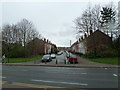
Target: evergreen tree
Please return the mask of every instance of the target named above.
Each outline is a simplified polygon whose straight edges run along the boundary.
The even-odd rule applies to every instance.
[[[104,26],[105,30],[106,32],[107,30],[107,34],[110,33],[111,33],[111,37],[112,37],[113,31],[113,27],[115,23],[115,21],[116,11],[112,8],[114,7],[102,7],[101,14],[101,24],[103,28]]]
[[[103,7],[101,11],[102,22],[103,21],[105,23],[112,22],[110,21],[115,22],[115,11],[111,8],[113,7]]]

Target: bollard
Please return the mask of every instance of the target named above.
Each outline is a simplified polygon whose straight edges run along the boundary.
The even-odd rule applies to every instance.
[[[56,64],[58,64],[57,59],[56,60]]]
[[[66,64],[66,60],[64,60],[65,65]]]

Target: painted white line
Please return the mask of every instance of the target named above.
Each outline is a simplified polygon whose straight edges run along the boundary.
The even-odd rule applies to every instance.
[[[108,68],[105,68],[106,71]]]
[[[36,80],[32,79],[31,81],[43,82],[54,83],[59,83],[66,84],[79,85],[85,85],[85,86],[89,84],[80,83],[76,83],[66,82],[62,82],[50,81],[40,80]]]
[[[1,78],[5,78],[7,77],[3,77]]]
[[[88,73],[68,73],[71,74],[84,74],[84,75]]]
[[[5,78],[7,77],[0,76],[0,78]]]
[[[117,76],[117,74],[113,74],[113,76]]]
[[[88,74],[86,73],[80,73],[83,74]]]

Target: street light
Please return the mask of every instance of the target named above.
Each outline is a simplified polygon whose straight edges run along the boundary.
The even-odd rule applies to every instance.
[[[70,49],[71,47],[71,39],[70,41]]]

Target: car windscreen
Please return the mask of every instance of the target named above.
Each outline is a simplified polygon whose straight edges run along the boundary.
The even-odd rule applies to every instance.
[[[44,57],[42,58],[46,59],[50,57],[49,55],[42,56]]]
[[[51,56],[55,56],[55,54],[51,54]]]
[[[70,55],[70,58],[78,58],[74,55]]]

